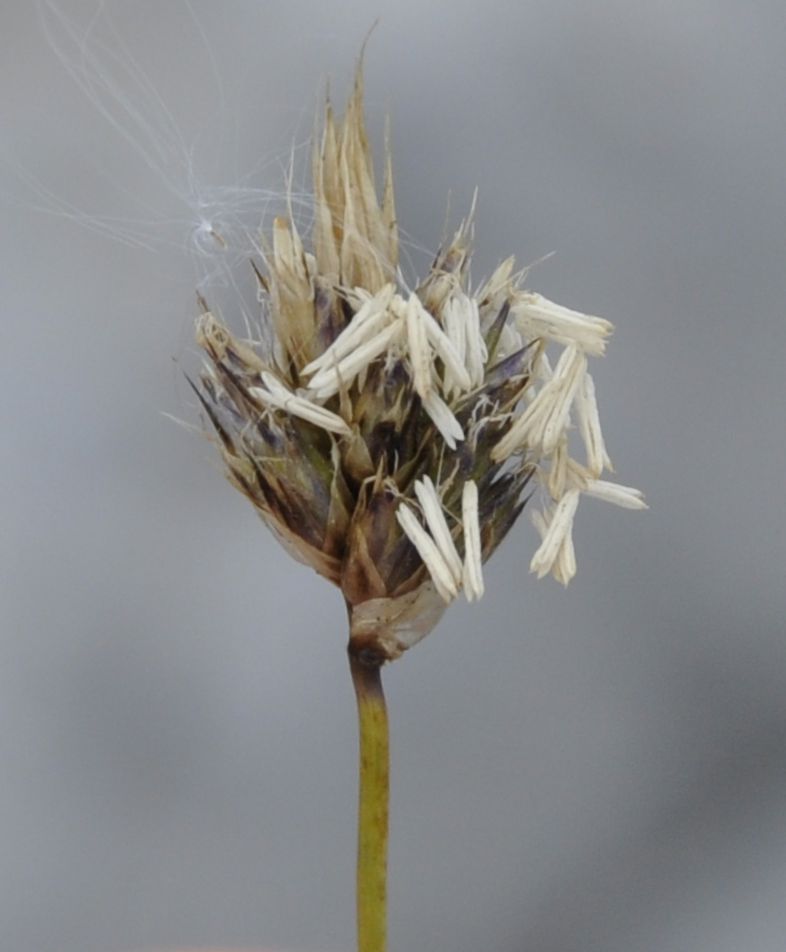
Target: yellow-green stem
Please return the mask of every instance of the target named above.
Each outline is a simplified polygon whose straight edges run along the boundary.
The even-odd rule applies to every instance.
[[[387,713],[381,678],[379,660],[363,652],[355,653],[350,645],[350,665],[357,701],[359,725],[359,793],[357,873],[356,889],[358,952],[385,952],[386,943],[388,808],[389,800],[389,738]]]

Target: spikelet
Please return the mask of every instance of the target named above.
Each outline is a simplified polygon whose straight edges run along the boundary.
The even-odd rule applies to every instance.
[[[385,179],[380,200],[363,115],[363,81],[360,69],[343,121],[337,121],[328,103],[312,157],[314,219],[309,251],[292,221],[276,219],[260,282],[275,343],[272,347],[236,339],[202,301],[196,337],[207,358],[195,390],[216,435],[232,483],[242,492],[289,551],[340,588],[349,606],[353,642],[379,660],[392,660],[427,634],[460,591],[473,601],[484,594],[482,567],[519,517],[529,481],[543,485],[544,509],[532,517],[543,539],[530,567],[539,576],[550,573],[566,584],[577,568],[571,530],[582,493],[628,508],[646,508],[641,493],[600,479],[611,465],[601,431],[594,384],[587,371],[588,357],[603,355],[612,326],[521,289],[512,257],[501,264],[488,281],[473,293],[468,274],[474,220],[470,212],[413,294],[398,285],[398,240],[390,150],[386,150]],[[573,457],[574,416],[585,462]]]

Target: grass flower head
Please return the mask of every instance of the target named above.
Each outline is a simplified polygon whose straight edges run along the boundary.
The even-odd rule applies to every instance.
[[[207,360],[195,390],[215,431],[231,482],[246,495],[286,549],[340,588],[350,609],[352,643],[378,662],[394,659],[432,629],[449,603],[461,594],[474,601],[484,592],[482,567],[516,522],[533,487],[540,485],[545,506],[532,517],[541,536],[530,570],[568,583],[577,569],[571,529],[581,495],[591,495],[627,508],[646,508],[640,492],[602,480],[609,466],[588,359],[603,355],[612,324],[562,306],[521,287],[525,275],[509,258],[480,286],[472,287],[469,271],[473,226],[471,214],[439,251],[416,290],[406,291],[398,270],[398,235],[389,149],[380,197],[364,122],[362,77],[359,71],[343,121],[337,121],[329,104],[313,156],[314,225],[307,244],[292,220],[276,219],[257,274],[265,319],[272,331],[269,344],[238,339],[203,303],[196,336]]]

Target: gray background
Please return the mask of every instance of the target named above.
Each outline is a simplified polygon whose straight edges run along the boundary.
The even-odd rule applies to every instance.
[[[618,328],[607,358],[594,365],[608,442],[622,481],[645,488],[652,511],[636,515],[587,501],[577,517],[578,577],[568,590],[527,576],[535,534],[525,519],[487,569],[487,596],[478,606],[456,605],[436,632],[386,674],[394,737],[390,949],[517,952],[781,952],[786,932],[786,641],[784,637],[784,290],[786,22],[781,3],[681,2],[293,3],[238,0],[63,2],[44,16],[52,42],[28,0],[5,0],[0,11],[0,286],[2,293],[0,659],[0,948],[22,952],[117,952],[194,944],[342,951],[352,948],[356,717],[344,658],[344,610],[335,590],[285,556],[222,476],[210,444],[162,415],[198,421],[181,372],[192,365],[193,288],[203,278],[239,327],[241,294],[219,279],[247,274],[237,236],[276,209],[291,146],[301,170],[319,87],[328,74],[342,102],[364,34],[381,17],[367,53],[368,116],[378,146],[385,110],[392,118],[400,217],[418,267],[440,240],[449,189],[457,221],[478,184],[476,279],[512,251],[525,263],[558,252],[533,273],[531,285],[557,300],[611,318]],[[197,240],[201,200],[231,246],[224,253]],[[52,41],[100,96],[108,117],[84,95],[57,57]],[[164,103],[183,134],[178,146]],[[87,36],[82,53],[67,36]]]

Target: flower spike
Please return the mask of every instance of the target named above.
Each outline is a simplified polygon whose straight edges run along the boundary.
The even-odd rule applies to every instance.
[[[345,117],[339,121],[327,105],[321,139],[313,150],[314,222],[311,235],[302,235],[291,220],[276,219],[258,283],[271,344],[240,340],[203,306],[196,333],[207,360],[198,391],[232,481],[291,552],[340,587],[349,607],[355,639],[373,638],[379,658],[392,660],[426,634],[461,591],[472,602],[484,595],[483,566],[517,519],[525,503],[524,486],[532,479],[542,487],[545,508],[532,518],[542,538],[530,566],[539,577],[549,573],[566,584],[577,570],[571,529],[582,494],[632,509],[646,508],[641,492],[603,479],[611,464],[604,440],[589,359],[603,355],[613,326],[607,321],[558,304],[520,286],[526,275],[510,257],[474,292],[469,281],[474,206],[413,292],[399,281],[398,239],[389,151],[382,195],[377,194],[362,101],[362,79],[359,74]]]

